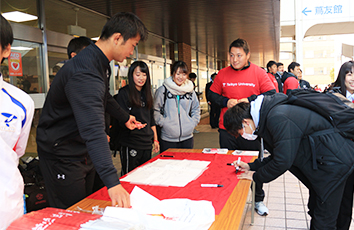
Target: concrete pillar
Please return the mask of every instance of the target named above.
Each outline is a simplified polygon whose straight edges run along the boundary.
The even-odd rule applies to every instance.
[[[192,68],[191,61],[191,46],[187,44],[183,43],[178,43],[178,60],[180,61],[184,61],[187,65],[190,72]]]

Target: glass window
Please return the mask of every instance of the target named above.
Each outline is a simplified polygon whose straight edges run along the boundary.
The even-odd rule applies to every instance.
[[[162,39],[150,34],[147,40],[143,42],[139,42],[138,48],[138,52],[142,54],[150,55],[159,57],[163,57],[162,43]]]
[[[17,40],[14,40],[11,49],[11,54],[9,58],[4,60],[2,64],[2,72],[4,80],[14,85],[28,93],[43,93],[42,78],[40,69],[40,65],[38,57],[40,56],[39,49],[39,44],[30,42],[26,42]]]
[[[25,25],[38,28],[38,23],[37,4],[37,0],[18,0],[16,1],[0,1],[1,11],[2,14],[7,13],[12,13],[7,16],[3,16],[8,19],[8,21]],[[28,14],[23,16],[30,16],[29,18],[16,15],[15,14],[14,19],[10,19],[8,16],[12,17],[13,12],[18,12],[24,14]]]

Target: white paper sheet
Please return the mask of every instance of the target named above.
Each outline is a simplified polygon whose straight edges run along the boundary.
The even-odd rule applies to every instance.
[[[248,156],[257,156],[259,155],[259,151],[250,151],[238,150],[234,150],[236,151],[232,152],[233,155]]]
[[[218,154],[226,154],[228,153],[228,149],[226,148],[204,148],[202,152],[202,153],[213,154],[217,153]]]
[[[119,180],[136,184],[142,184],[160,186],[170,186],[183,187],[193,180],[197,179],[207,168],[211,161],[185,160],[175,160],[157,159],[157,160],[136,169],[131,172],[124,178]]]

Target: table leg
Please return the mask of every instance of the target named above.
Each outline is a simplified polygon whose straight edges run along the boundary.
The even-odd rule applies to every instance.
[[[252,181],[252,198],[251,213],[251,225],[255,224],[254,223],[254,219],[255,207],[255,183],[256,182]]]

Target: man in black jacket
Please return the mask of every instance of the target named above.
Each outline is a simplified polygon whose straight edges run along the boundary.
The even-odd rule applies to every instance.
[[[37,130],[37,140],[38,154],[40,158],[40,166],[44,177],[51,207],[67,208],[90,194],[96,169],[102,180],[107,187],[113,205],[117,205],[121,207],[130,207],[130,196],[120,184],[116,170],[113,164],[105,130],[105,111],[126,125],[129,129],[140,128],[144,126],[123,110],[119,106],[109,93],[108,78],[111,72],[110,61],[114,60],[121,62],[127,57],[133,54],[134,49],[138,42],[147,38],[147,30],[138,17],[130,13],[118,13],[107,22],[102,31],[100,38],[95,44],[91,44],[63,66],[55,77],[47,96]]]
[[[286,104],[287,96],[282,94],[267,96],[258,96],[256,100],[249,104],[241,103],[228,110],[224,116],[224,124],[226,128],[232,135],[252,136],[258,136],[264,139],[264,146],[272,154],[262,161],[258,159],[248,164],[242,162],[238,165],[246,171],[238,177],[241,178],[251,179],[259,183],[267,183],[272,181],[288,170],[296,176],[309,190],[310,194],[308,206],[311,218],[311,229],[336,229],[336,222],[347,177],[351,174],[354,168],[354,142],[344,137],[339,133],[334,131],[332,124],[318,113],[302,107]]]

